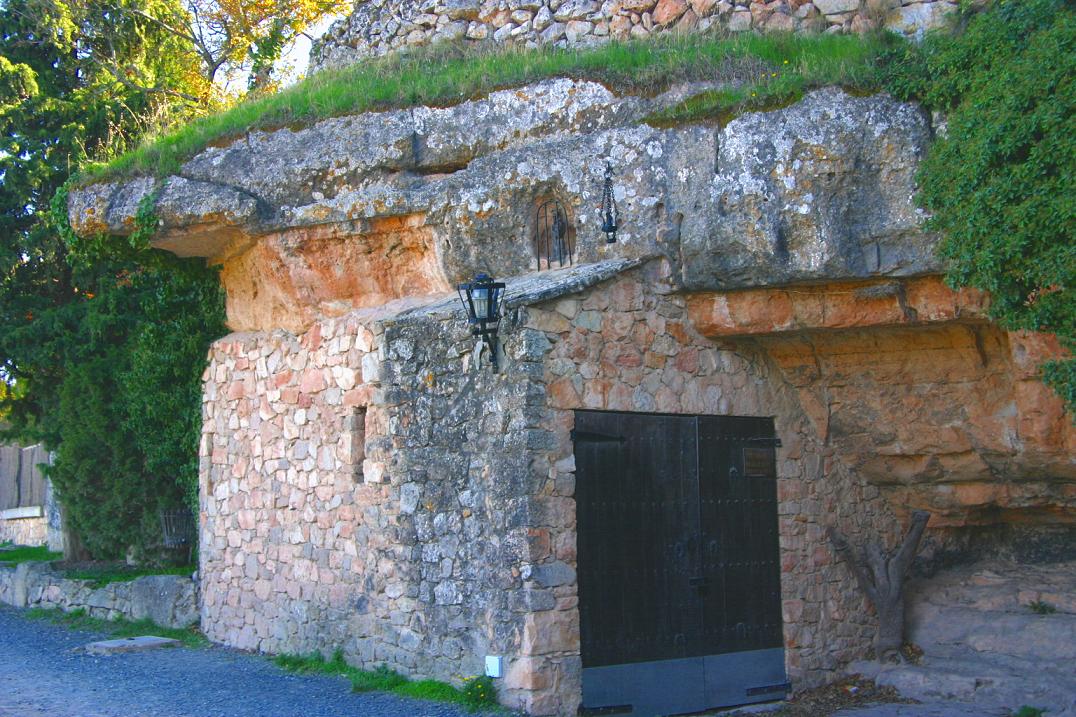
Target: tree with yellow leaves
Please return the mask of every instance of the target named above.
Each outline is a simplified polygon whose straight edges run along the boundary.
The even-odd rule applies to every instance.
[[[201,75],[202,93],[182,99],[213,105],[221,99],[226,87],[236,80],[246,77],[248,90],[265,91],[272,87],[274,69],[286,48],[323,17],[342,11],[348,0],[180,0],[176,2],[143,2],[120,0],[104,3],[99,0],[64,0],[64,4],[73,16],[99,10],[103,4],[110,11],[150,24],[180,40],[183,50],[196,56]],[[113,72],[119,82],[137,84],[137,78],[130,77],[124,68],[114,67]],[[144,91],[153,91],[151,86],[139,85]],[[58,0],[41,0],[49,4]]]

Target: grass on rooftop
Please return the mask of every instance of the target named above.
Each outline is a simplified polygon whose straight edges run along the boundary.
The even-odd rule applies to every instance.
[[[196,648],[208,647],[211,643],[195,628],[170,628],[158,625],[149,619],[133,621],[122,618],[114,620],[107,620],[89,616],[83,608],[68,612],[55,609],[31,608],[24,613],[27,617],[49,621],[73,629],[105,633],[115,638],[120,638],[150,635],[179,640],[185,647]]]
[[[695,122],[708,119],[723,120],[740,112],[792,101],[803,91],[830,84],[870,91],[878,86],[874,60],[891,40],[888,36],[756,34],[746,33],[728,37],[697,35],[669,36],[582,49],[553,48],[477,50],[444,44],[410,54],[367,61],[343,69],[322,71],[276,94],[244,102],[224,112],[199,119],[173,132],[150,138],[138,148],[109,162],[91,166],[82,179],[88,182],[138,174],[161,176],[176,172],[182,163],[207,147],[254,130],[304,125],[330,117],[419,105],[450,106],[494,91],[559,76],[600,82],[622,94],[654,95],[678,83],[715,80],[728,87],[689,101],[654,118],[655,123]]]

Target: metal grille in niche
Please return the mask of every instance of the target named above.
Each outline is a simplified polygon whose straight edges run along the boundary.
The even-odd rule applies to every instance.
[[[567,210],[556,198],[541,203],[537,208],[534,238],[534,250],[539,270],[570,266],[573,262],[573,233]]]

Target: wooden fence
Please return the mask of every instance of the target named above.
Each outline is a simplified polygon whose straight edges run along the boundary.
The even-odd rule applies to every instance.
[[[42,446],[38,445],[25,448],[13,445],[2,445],[0,449],[0,510],[46,505],[46,484],[44,475],[38,465],[49,463],[49,454]]]

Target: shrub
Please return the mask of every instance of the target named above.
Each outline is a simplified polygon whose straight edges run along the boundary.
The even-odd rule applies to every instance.
[[[185,505],[196,507],[198,445],[201,421],[201,378],[209,343],[224,332],[222,295],[215,272],[189,260],[185,261],[146,250],[129,258],[104,257],[83,271],[79,279],[87,300],[73,305],[65,323],[56,328],[62,371],[58,409],[54,414],[57,456],[50,473],[71,525],[89,554],[96,558],[121,558],[132,545],[144,557],[152,559],[161,539],[159,510]]]

